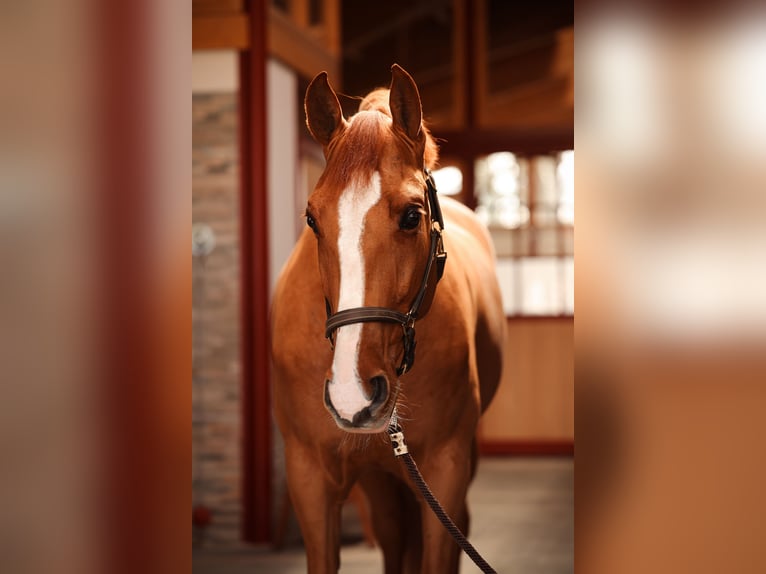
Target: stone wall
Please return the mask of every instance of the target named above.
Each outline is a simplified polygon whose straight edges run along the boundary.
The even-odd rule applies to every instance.
[[[195,543],[210,547],[233,546],[241,544],[241,441],[239,283],[239,197],[236,93],[193,94],[193,134],[192,147],[193,169],[192,210],[193,223],[210,225],[215,237],[215,247],[209,255],[193,257],[193,378],[192,382],[193,436],[193,506],[202,505],[211,511],[211,522],[205,529],[194,529]]]

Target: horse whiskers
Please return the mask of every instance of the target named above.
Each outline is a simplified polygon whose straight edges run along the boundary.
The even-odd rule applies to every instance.
[[[340,456],[343,451],[343,446],[347,439],[346,438],[346,434],[342,435],[340,440],[338,441],[336,451],[339,456]]]
[[[348,432],[344,432],[340,441],[339,441],[337,450],[338,454],[344,452],[352,452],[360,448],[359,442],[360,438],[364,438],[364,435],[360,435],[353,433]]]
[[[397,391],[397,401],[394,410],[398,421],[411,421],[415,419],[411,415],[411,406],[403,390],[402,390],[400,385]]]
[[[337,452],[339,455],[344,452],[362,451],[367,449],[374,434],[361,434],[346,432],[342,436],[337,445]]]
[[[398,418],[399,422],[411,422],[415,420],[408,412],[403,412],[398,415]]]

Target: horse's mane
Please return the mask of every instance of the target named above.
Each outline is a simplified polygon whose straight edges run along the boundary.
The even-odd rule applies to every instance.
[[[349,119],[348,127],[343,134],[330,144],[330,155],[338,155],[343,161],[329,162],[322,178],[339,184],[344,187],[350,182],[351,177],[360,177],[367,181],[377,167],[378,159],[384,148],[391,123],[391,112],[388,104],[389,89],[381,88],[371,92],[361,101],[358,112]],[[429,131],[424,124],[423,129],[426,139],[424,155],[424,165],[429,169],[433,169],[438,159],[438,148]]]

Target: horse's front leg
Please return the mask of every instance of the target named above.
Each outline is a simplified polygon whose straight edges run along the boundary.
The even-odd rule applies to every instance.
[[[285,444],[287,482],[292,502],[302,533],[307,559],[307,574],[334,574],[338,571],[340,562],[340,524],[342,503],[346,495],[324,471],[313,451],[296,442]]]
[[[467,537],[468,518],[466,496],[471,477],[471,468],[470,445],[450,444],[441,450],[426,457],[420,467],[423,477],[444,509]],[[423,558],[421,572],[425,574],[453,574],[458,572],[460,553],[460,548],[424,500],[421,503],[423,531]]]

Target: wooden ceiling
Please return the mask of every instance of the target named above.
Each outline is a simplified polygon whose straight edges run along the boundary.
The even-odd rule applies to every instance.
[[[425,111],[435,128],[449,131],[472,130],[573,130],[573,2],[511,2],[500,0],[391,0],[371,14],[367,3],[344,2],[342,9],[344,87],[347,93],[358,95],[387,82],[390,65],[396,61],[411,73],[420,87]]]
[[[333,85],[345,94],[359,96],[390,81],[389,68],[396,61],[413,75],[421,90],[425,114],[437,134],[449,141],[473,141],[473,145],[492,150],[496,146],[534,151],[573,147],[574,88],[574,10],[572,1],[516,2],[501,0],[390,0],[373,6],[367,2],[332,0],[273,0],[267,3],[267,42],[269,54],[293,68],[305,82],[321,70],[328,71]],[[193,49],[246,49],[250,46],[248,0],[193,0]],[[357,100],[340,98],[347,115],[355,111]]]
[[[319,2],[312,0],[273,0],[266,3],[265,12],[267,21],[266,32],[266,42],[269,55],[282,61],[303,76],[313,77],[318,71],[326,70],[335,76],[340,76],[340,0],[323,0]],[[249,50],[252,44],[250,34],[251,2],[244,0],[192,0],[192,50],[234,49],[241,51]],[[260,13],[255,18],[263,17]]]

